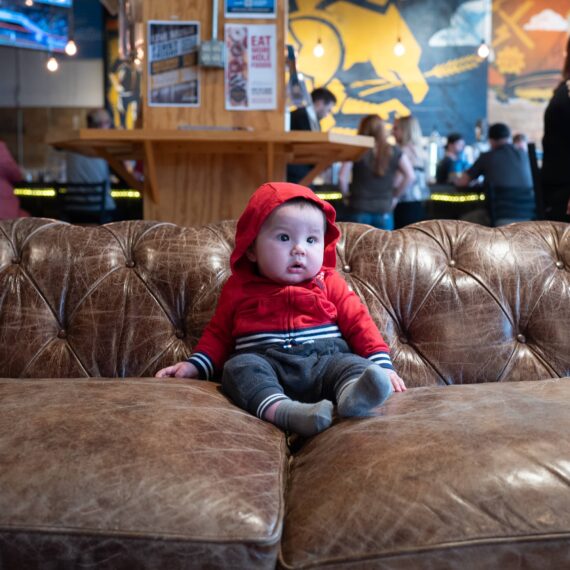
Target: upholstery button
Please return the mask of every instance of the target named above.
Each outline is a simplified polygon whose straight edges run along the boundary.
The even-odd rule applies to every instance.
[[[180,339],[181,339],[185,337],[184,331],[180,329],[176,329],[175,332],[175,336]]]
[[[522,334],[518,334],[516,338],[521,343],[526,343],[526,339],[524,335]]]
[[[58,335],[57,333],[58,338],[63,339],[67,338],[67,334],[65,330],[64,329],[60,329],[62,330],[59,330]]]
[[[15,258],[12,258],[11,262],[14,264],[19,264],[21,261],[21,259],[17,257],[13,257]]]
[[[135,264],[134,260],[130,259],[128,260],[127,260],[125,265],[129,268],[133,268],[135,265]]]
[[[349,265],[344,265],[343,267],[343,271],[346,273],[350,273],[351,269],[351,266]]]
[[[560,269],[563,269],[564,267],[564,263],[560,260],[556,262],[556,267]]]
[[[408,343],[408,339],[407,338],[402,336],[403,337],[399,337],[399,339],[402,344],[406,344]]]
[[[455,267],[456,265],[456,261],[452,259],[452,260],[449,261],[449,266],[451,267]]]

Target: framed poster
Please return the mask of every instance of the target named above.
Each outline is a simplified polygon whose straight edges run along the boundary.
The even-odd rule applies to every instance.
[[[277,108],[276,31],[275,25],[259,25],[225,24],[225,98],[227,110],[271,110]]]
[[[170,106],[174,107],[183,106],[197,107],[200,103],[200,79],[198,61],[198,54],[200,39],[200,24],[196,21],[175,22],[169,21],[148,21],[148,89],[147,100],[149,106]]]
[[[276,0],[225,0],[225,18],[276,18]]]

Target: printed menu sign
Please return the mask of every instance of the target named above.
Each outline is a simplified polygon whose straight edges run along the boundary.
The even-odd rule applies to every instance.
[[[256,25],[226,24],[225,29],[226,59],[225,78],[225,88],[226,110],[264,110],[275,109],[277,105],[276,88],[277,83],[276,68],[276,29],[274,25]]]
[[[200,89],[198,59],[198,53],[200,33],[199,22],[148,21],[148,104],[152,106],[198,106],[200,101]]]

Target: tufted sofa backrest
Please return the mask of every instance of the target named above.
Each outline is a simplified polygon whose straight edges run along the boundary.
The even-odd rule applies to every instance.
[[[235,222],[223,222],[201,228],[186,228],[166,223],[140,221],[120,222],[101,227],[84,228],[36,218],[0,222],[0,377],[25,377],[150,376],[161,367],[188,356],[213,312],[220,289],[229,275],[229,258],[233,245]],[[385,232],[354,224],[340,224],[343,235],[338,247],[338,268],[355,292],[365,301],[390,346],[396,367],[410,386],[540,379],[570,374],[570,225],[534,221],[497,230],[455,221],[428,221],[397,232]]]

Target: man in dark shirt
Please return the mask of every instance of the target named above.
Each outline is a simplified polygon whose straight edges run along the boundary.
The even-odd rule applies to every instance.
[[[291,113],[291,121],[290,130],[320,131],[320,121],[325,118],[331,113],[333,108],[336,103],[336,97],[331,91],[325,88],[317,88],[311,92],[312,107],[300,107]]]
[[[328,116],[336,103],[336,97],[331,91],[325,88],[317,88],[311,92],[312,105],[305,107],[300,107],[291,113],[290,130],[309,131],[321,131],[320,121]],[[314,166],[310,164],[291,164],[287,166],[287,182],[299,183]]]
[[[488,197],[493,201],[492,214],[494,225],[502,225],[513,222],[534,219],[535,209],[533,183],[528,154],[522,150],[513,146],[509,127],[502,123],[497,123],[490,126],[488,134],[491,150],[481,154],[472,166],[460,176],[456,183],[457,186],[467,186],[480,177],[484,177],[484,186],[489,190]]]

